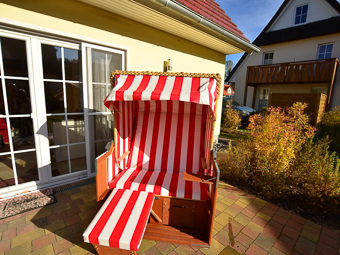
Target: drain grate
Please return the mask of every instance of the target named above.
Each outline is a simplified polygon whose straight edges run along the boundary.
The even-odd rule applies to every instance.
[[[95,183],[96,180],[95,179],[82,183],[71,186],[57,190],[54,191],[56,194],[64,192],[70,190],[84,186],[90,184]]]

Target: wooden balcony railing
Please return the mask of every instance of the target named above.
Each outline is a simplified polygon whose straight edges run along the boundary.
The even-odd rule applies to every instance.
[[[336,58],[319,60],[309,61],[288,63],[284,63],[271,65],[253,66],[249,66],[247,72],[247,84],[251,86],[252,85],[263,84],[286,83],[325,83],[331,81],[334,77],[338,59]]]

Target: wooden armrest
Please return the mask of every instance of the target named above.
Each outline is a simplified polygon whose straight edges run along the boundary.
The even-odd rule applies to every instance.
[[[206,158],[205,157],[201,157],[201,161],[203,170],[207,169],[208,167],[207,168]]]
[[[129,155],[130,151],[127,151],[117,159],[118,162],[122,161],[125,157]]]
[[[183,175],[183,180],[189,181],[198,182],[209,184],[214,184],[214,177],[206,175],[198,174],[196,174],[184,172]]]

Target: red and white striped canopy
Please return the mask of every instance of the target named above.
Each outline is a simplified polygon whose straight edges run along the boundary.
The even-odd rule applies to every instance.
[[[104,102],[105,106],[111,110],[115,109],[111,103],[114,101],[157,100],[177,100],[211,106],[210,107],[214,113],[216,108],[214,106],[217,99],[217,82],[215,78],[194,77],[172,76],[133,75],[125,75],[117,74],[115,77],[115,86],[106,98]]]

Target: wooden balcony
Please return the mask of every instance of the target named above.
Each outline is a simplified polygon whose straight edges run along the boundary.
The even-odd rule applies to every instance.
[[[244,98],[244,104],[246,104],[247,93],[248,91],[248,86],[254,86],[252,106],[254,109],[257,90],[257,85],[293,84],[322,83],[327,85],[327,97],[326,110],[330,110],[330,105],[332,98],[334,81],[338,63],[338,58],[332,58],[330,59],[326,59],[298,62],[286,63],[282,63],[270,65],[252,66],[247,66],[247,71],[246,84]],[[284,92],[289,92],[289,88]]]
[[[288,63],[284,63],[269,65],[253,66],[249,66],[247,72],[247,84],[250,86],[259,84],[298,83],[327,83],[334,78],[337,62],[337,58],[333,58],[331,59],[317,60],[309,61]]]

